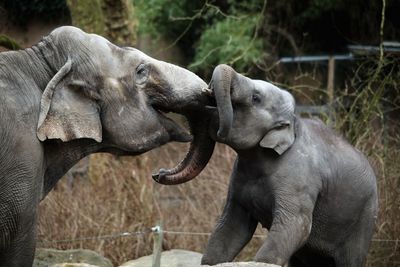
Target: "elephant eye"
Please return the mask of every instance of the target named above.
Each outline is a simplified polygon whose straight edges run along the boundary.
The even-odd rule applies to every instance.
[[[141,84],[147,81],[149,71],[147,66],[145,64],[141,64],[137,67],[136,72],[136,83]]]
[[[253,104],[257,104],[261,102],[261,98],[259,94],[253,94],[252,97],[252,102]]]
[[[141,75],[146,71],[142,63],[138,68],[137,71],[137,75]]]

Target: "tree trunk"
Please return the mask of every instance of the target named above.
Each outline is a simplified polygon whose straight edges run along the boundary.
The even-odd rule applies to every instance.
[[[111,40],[117,44],[127,46],[133,46],[136,41],[136,22],[133,15],[133,6],[130,0],[103,0],[102,10],[105,18],[106,34],[109,38]]]
[[[71,13],[72,24],[90,33],[95,33],[103,36],[110,40],[110,41],[119,45],[132,46],[136,43],[136,22],[133,15],[133,6],[129,0],[66,0]]]
[[[80,28],[85,31],[89,33],[95,33],[104,36],[106,31],[105,30],[105,19],[104,15],[102,11],[102,0],[67,0],[67,4],[71,14],[71,20],[73,25]]]

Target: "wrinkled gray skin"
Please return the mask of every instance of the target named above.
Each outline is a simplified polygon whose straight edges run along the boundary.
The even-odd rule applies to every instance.
[[[225,208],[210,238],[202,260],[202,264],[213,264],[232,261],[252,237],[258,222],[269,230],[268,236],[255,257],[256,261],[293,266],[363,266],[371,240],[377,212],[377,191],[376,178],[370,165],[362,153],[353,147],[318,120],[297,118],[294,113],[295,103],[291,94],[265,81],[253,80],[237,73],[227,65],[220,65],[214,70],[211,86],[214,90],[217,106],[212,113],[209,134],[214,140],[231,146],[238,154],[232,174]],[[166,184],[178,184],[180,180],[186,181],[185,177],[173,176],[173,180],[167,175],[160,182]],[[220,107],[233,106],[232,115],[229,108]],[[202,151],[208,155],[209,151]]]
[[[171,141],[188,141],[192,138],[172,121],[161,114],[158,109],[186,113],[188,102],[192,108],[202,102],[201,89],[208,87],[200,78],[185,69],[154,59],[135,49],[118,47],[99,36],[85,33],[75,27],[62,27],[55,30],[36,45],[25,50],[0,53],[0,266],[17,267],[31,266],[35,248],[35,233],[38,204],[69,169],[79,160],[89,154],[97,152],[111,152],[116,154],[135,155],[142,153]]]

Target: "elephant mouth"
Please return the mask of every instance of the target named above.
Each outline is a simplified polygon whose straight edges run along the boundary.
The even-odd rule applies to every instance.
[[[198,129],[193,126],[198,124],[199,116],[206,117],[213,120],[214,122],[215,118],[218,122],[218,111],[214,93],[213,90],[206,88],[208,89],[202,89],[202,99],[196,104],[191,103],[188,107],[178,107],[174,108],[174,104],[169,106],[164,103],[162,105],[153,103],[152,102],[151,107],[156,111],[158,115],[161,120],[167,120],[171,126],[173,125],[178,134],[176,137],[180,140],[173,140],[180,142],[191,142]],[[206,127],[207,129],[209,126],[207,123]],[[208,123],[211,122],[207,119]]]
[[[169,133],[170,141],[183,142],[191,142],[193,139],[191,132],[190,126],[188,130],[184,125],[188,123],[185,122],[183,118],[189,119],[185,116],[174,112],[158,106],[153,106],[154,111],[155,111],[160,122],[165,129]],[[182,122],[177,122],[174,120],[179,120]]]
[[[189,129],[193,137],[188,151],[183,160],[178,163],[174,168],[168,169],[163,168],[152,175],[153,178],[156,182],[167,185],[172,185],[186,182],[196,177],[204,168],[207,164],[214,150],[215,142],[209,135],[207,130],[212,116],[210,113],[214,113],[217,111],[214,97],[210,89],[207,93],[207,103],[200,107],[195,108],[197,109],[188,110],[178,113],[185,117],[188,122]]]

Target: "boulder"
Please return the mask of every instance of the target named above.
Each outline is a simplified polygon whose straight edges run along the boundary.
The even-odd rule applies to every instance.
[[[161,257],[161,263],[160,267],[191,267],[200,266],[200,262],[201,260],[202,254],[195,252],[184,250],[176,249],[171,250],[162,252]],[[120,267],[152,267],[152,263],[153,255],[148,255],[150,256],[145,256],[137,259],[129,261],[121,265]]]
[[[36,250],[35,259],[33,267],[94,267],[92,266],[101,267],[114,267],[110,260],[97,253],[93,251],[84,249],[64,250],[46,249],[40,248]]]
[[[262,263],[256,262],[231,262],[229,263],[225,263],[214,265],[201,265],[201,267],[240,267],[281,267],[281,266],[273,264]]]
[[[63,263],[59,264],[51,265],[51,267],[99,267],[94,265],[83,263]]]
[[[195,252],[184,250],[176,249],[171,250],[162,252],[161,257],[161,263],[160,267],[211,267],[210,265],[200,265],[202,254]],[[233,262],[229,263],[224,263],[216,265],[212,265],[212,267],[280,267],[280,266],[272,264],[261,263],[253,262]],[[132,260],[127,262],[118,267],[152,267],[152,255],[151,255]]]

